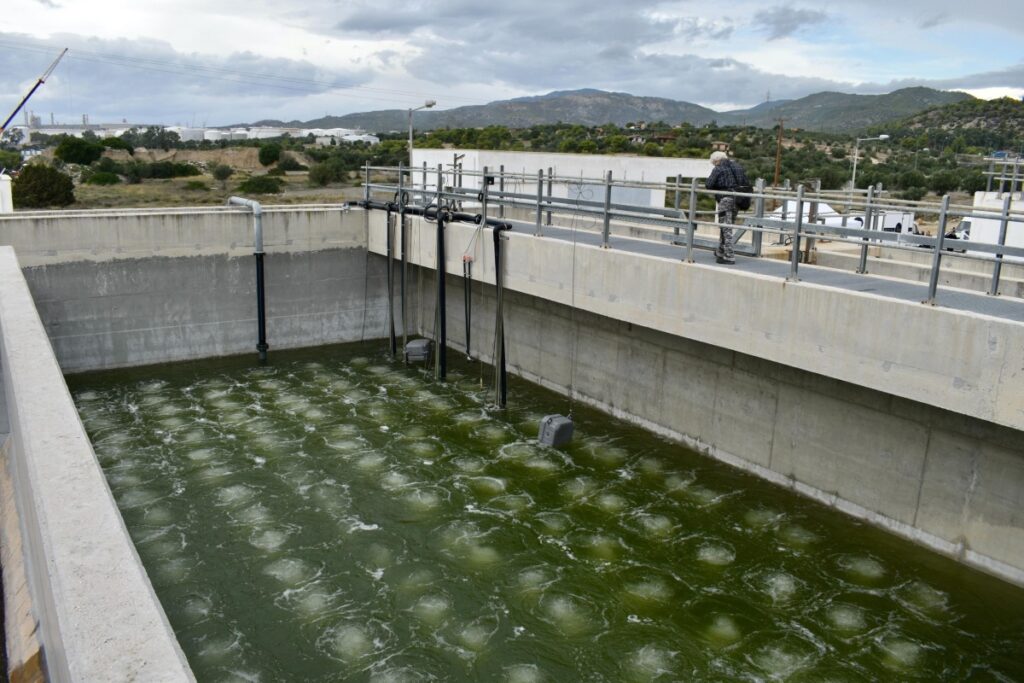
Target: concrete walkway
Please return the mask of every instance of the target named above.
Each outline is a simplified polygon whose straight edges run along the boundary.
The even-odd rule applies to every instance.
[[[852,272],[800,263],[797,276],[803,282],[855,292],[868,293],[878,296],[912,302],[923,302],[927,297],[927,284]],[[1024,300],[1000,296],[995,297],[982,293],[939,287],[936,297],[936,304],[942,307],[971,312],[1007,320],[1024,323]],[[735,265],[717,265],[713,254],[710,250],[694,247],[693,254],[694,262],[737,271],[787,279],[790,272],[790,262],[777,259],[737,256]],[[686,247],[634,238],[612,235],[608,241],[612,249],[677,260],[685,259]],[[602,235],[589,230],[544,226],[541,232],[545,237],[594,246],[601,246]],[[518,232],[534,233],[535,226],[529,223],[510,221]]]

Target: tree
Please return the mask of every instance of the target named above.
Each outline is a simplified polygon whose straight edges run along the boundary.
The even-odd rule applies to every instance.
[[[101,157],[104,149],[103,145],[96,142],[71,136],[65,136],[57,146],[54,153],[56,157],[67,163],[72,163],[86,165],[93,163]]]
[[[60,207],[66,206],[75,202],[73,183],[71,177],[51,167],[39,164],[30,164],[19,173],[12,183],[13,200],[16,207],[21,208],[37,208]]]
[[[269,166],[277,162],[281,156],[281,146],[276,143],[269,143],[261,145],[259,148],[258,157],[260,163],[264,166]]]
[[[10,151],[0,150],[0,168],[12,170],[18,167],[21,162],[21,156],[18,152]]]
[[[211,172],[214,179],[220,182],[222,189],[226,189],[226,181],[233,175],[234,170],[231,166],[224,164],[218,164],[213,167]]]

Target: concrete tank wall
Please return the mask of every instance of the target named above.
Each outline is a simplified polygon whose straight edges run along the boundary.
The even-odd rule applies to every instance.
[[[0,246],[0,369],[10,432],[6,456],[10,467],[32,615],[36,622],[47,681],[192,681],[193,677],[140,562],[77,413],[12,249]],[[4,567],[4,583],[15,580],[10,565]],[[23,615],[22,603],[5,606]]]
[[[512,372],[578,398],[613,414],[689,444],[696,449],[1012,582],[1024,585],[1024,439],[1018,426],[1023,325],[983,317],[662,259],[582,247],[512,233],[506,244],[506,347]],[[494,315],[493,260],[489,231],[470,245],[473,227],[448,225],[448,302],[449,345],[458,349],[464,337],[462,278],[456,276],[464,250],[474,255],[472,355],[492,360]],[[420,309],[409,317],[425,336],[433,333],[434,275],[427,269],[416,276]],[[435,264],[433,226],[416,223],[411,231],[411,259],[429,269]],[[378,251],[382,228],[372,223],[371,249]],[[896,348],[882,341],[896,336],[910,348]]]
[[[85,214],[18,215],[18,219],[0,220],[0,243],[14,244],[39,311],[63,371],[72,372],[251,352],[255,353],[257,334],[256,284],[251,215],[241,210],[174,210],[157,214],[142,212],[89,212]],[[264,209],[265,284],[268,343],[270,350],[351,341],[383,335],[386,305],[384,261],[365,252],[365,214],[334,207],[279,209]]]

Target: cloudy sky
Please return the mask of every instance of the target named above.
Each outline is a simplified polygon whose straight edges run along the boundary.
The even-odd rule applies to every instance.
[[[559,90],[594,88],[689,101],[720,110],[746,107],[770,99],[795,98],[823,90],[875,94],[913,85],[963,90],[981,97],[1024,94],[1024,1],[988,0],[978,7],[960,0],[863,0],[792,2],[680,0],[676,1],[526,0],[504,3],[471,0],[213,0],[3,0],[0,27],[0,115],[6,116],[64,46],[71,50],[28,107],[48,121],[52,112],[57,122],[118,122],[221,125],[268,118],[306,120],[329,114],[412,107],[434,98],[443,109]]]

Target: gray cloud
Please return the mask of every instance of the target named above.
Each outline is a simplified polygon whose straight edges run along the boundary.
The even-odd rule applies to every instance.
[[[754,16],[755,23],[760,25],[761,30],[765,32],[769,40],[775,40],[792,35],[805,28],[824,22],[829,16],[823,11],[778,6],[767,10],[758,11]]]
[[[212,123],[225,123],[270,116],[327,93],[339,93],[343,103],[346,90],[366,83],[374,76],[369,70],[345,71],[318,66],[308,62],[264,57],[251,52],[236,53],[224,58],[180,53],[167,44],[157,41],[84,39],[78,36],[58,35],[44,41],[0,32],[0,96],[16,101],[24,94],[25,84],[33,82],[65,45],[70,48],[65,59],[27,106],[48,118],[49,111],[58,112],[65,122],[72,122],[87,112],[93,121],[119,121],[124,118],[173,123],[207,119]],[[362,98],[364,106],[373,99],[373,93]]]
[[[930,15],[923,18],[918,25],[920,29],[925,30],[936,27],[949,21],[949,15],[944,12]]]

